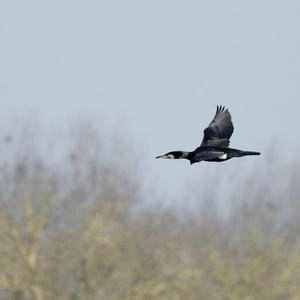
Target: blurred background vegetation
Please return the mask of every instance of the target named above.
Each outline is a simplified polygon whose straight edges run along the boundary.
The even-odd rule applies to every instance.
[[[87,123],[72,127],[63,138],[47,138],[36,129],[40,126],[26,126],[10,135],[2,136],[0,165],[0,299],[60,300],[75,299],[123,299],[127,300],[152,299],[206,299],[215,300],[300,299],[300,165],[299,160],[289,163],[277,159],[276,151],[269,153],[258,163],[245,175],[235,174],[236,178],[221,178],[217,175],[218,167],[203,184],[207,187],[203,190],[179,195],[177,204],[158,206],[165,201],[159,193],[153,193],[153,205],[145,202],[145,192],[143,188],[143,169],[141,156],[131,143],[117,133],[109,133]],[[218,187],[226,185],[226,198]]]

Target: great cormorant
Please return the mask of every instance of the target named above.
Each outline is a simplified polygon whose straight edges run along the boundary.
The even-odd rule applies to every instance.
[[[213,119],[209,125],[204,131],[204,136],[201,145],[192,152],[182,151],[175,151],[169,152],[163,155],[158,156],[155,158],[178,159],[188,159],[191,164],[198,162],[204,161],[213,162],[222,162],[230,159],[236,157],[240,157],[250,155],[260,155],[260,152],[238,150],[238,149],[229,148],[230,138],[232,134],[234,129],[229,111],[223,106],[217,106],[217,110]]]

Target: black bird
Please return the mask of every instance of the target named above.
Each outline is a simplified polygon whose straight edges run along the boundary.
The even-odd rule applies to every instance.
[[[182,151],[175,151],[169,152],[163,155],[158,156],[155,158],[178,159],[188,159],[191,164],[198,162],[204,161],[213,162],[222,162],[230,159],[236,157],[241,157],[251,155],[260,155],[260,152],[238,150],[238,149],[229,148],[230,138],[232,134],[234,129],[229,111],[223,106],[217,106],[217,110],[213,119],[209,125],[204,131],[204,136],[201,145],[192,152]]]

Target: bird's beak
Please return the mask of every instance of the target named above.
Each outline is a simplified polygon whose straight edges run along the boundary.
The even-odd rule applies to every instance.
[[[170,154],[166,154],[158,156],[157,155],[156,159],[160,158],[169,159],[174,159],[174,155]]]

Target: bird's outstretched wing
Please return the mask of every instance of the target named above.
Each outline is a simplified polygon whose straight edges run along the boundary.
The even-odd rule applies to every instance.
[[[204,136],[202,142],[200,146],[226,147],[228,147],[230,142],[229,140],[232,134],[234,129],[231,118],[231,115],[228,110],[223,106],[217,106],[217,110],[213,119],[209,125],[204,131]]]

